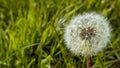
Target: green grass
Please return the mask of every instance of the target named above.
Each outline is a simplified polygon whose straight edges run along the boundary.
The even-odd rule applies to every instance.
[[[63,33],[64,29],[58,30],[58,23],[61,18],[65,18],[68,21],[74,16],[81,13],[94,11],[102,14],[108,18],[113,29],[112,34],[111,42],[108,44],[108,48],[107,48],[96,56],[92,57],[91,62],[92,60],[92,68],[120,68],[120,17],[120,0],[0,0],[0,68],[86,68],[86,61],[85,57],[79,56],[75,56],[69,52],[70,51],[66,49],[63,38]],[[64,24],[60,27],[64,28]]]

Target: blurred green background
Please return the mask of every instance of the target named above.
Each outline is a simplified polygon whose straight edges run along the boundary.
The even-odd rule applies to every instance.
[[[63,38],[64,26],[64,23],[60,25],[59,23],[65,19],[66,19],[65,23],[71,19],[70,18],[78,14],[85,12],[89,12],[93,11],[101,14],[107,17],[113,29],[112,31],[112,35],[111,42],[109,43],[107,48],[96,56],[92,57],[91,61],[91,68],[120,68],[120,0],[0,0],[0,68],[86,68],[86,61],[85,57],[79,56],[75,56],[68,51],[65,46]],[[63,29],[59,29],[59,28],[63,28]]]

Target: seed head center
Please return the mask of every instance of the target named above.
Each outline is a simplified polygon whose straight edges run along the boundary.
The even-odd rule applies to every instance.
[[[81,31],[80,36],[83,40],[86,39],[84,40],[89,40],[96,35],[95,32],[94,28],[90,27],[86,28],[83,28]]]

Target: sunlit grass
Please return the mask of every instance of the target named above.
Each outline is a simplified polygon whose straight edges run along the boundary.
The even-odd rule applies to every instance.
[[[0,0],[0,68],[86,68],[85,57],[78,56],[78,57],[75,56],[68,51],[65,46],[63,38],[64,26],[65,25],[61,26],[62,28],[59,32],[58,27],[58,23],[61,18],[63,18],[67,20],[67,22],[71,18],[77,14],[85,12],[89,12],[94,11],[102,14],[108,18],[113,29],[112,34],[111,42],[108,44],[108,48],[103,51],[96,56],[92,58],[92,68],[120,68],[120,40],[120,12],[120,6],[119,8],[120,1],[118,0],[112,0],[114,1],[106,0],[56,0],[27,0],[29,1],[23,0]]]

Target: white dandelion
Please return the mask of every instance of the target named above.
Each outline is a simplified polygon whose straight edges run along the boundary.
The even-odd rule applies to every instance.
[[[84,13],[80,15],[80,14],[76,16],[71,19],[69,24],[67,25],[66,25],[64,33],[64,38],[66,46],[73,54],[78,55],[86,56],[88,55],[93,56],[97,54],[97,53],[102,51],[105,47],[106,49],[107,44],[110,40],[111,28],[109,24],[109,21],[103,16],[94,12],[90,13]]]

